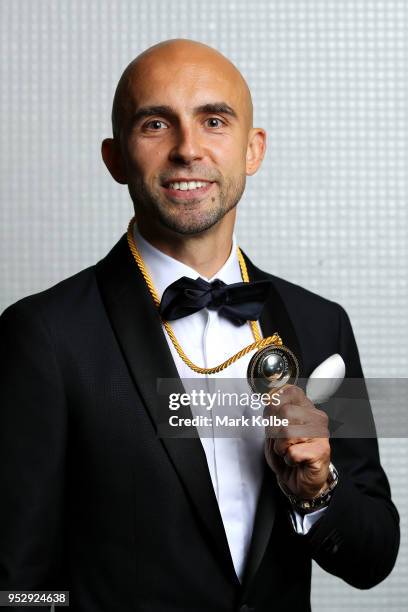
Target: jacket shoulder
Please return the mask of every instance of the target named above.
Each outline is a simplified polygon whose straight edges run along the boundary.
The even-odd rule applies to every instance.
[[[307,343],[311,344],[326,341],[330,338],[334,342],[338,341],[341,331],[342,321],[349,321],[348,315],[342,306],[338,303],[311,291],[299,285],[275,276],[269,275],[286,308],[299,336],[305,339]]]
[[[279,311],[285,310],[292,325],[299,344],[305,367],[305,371],[310,372],[321,362],[332,354],[344,352],[342,337],[350,335],[351,328],[347,314],[341,305],[301,286],[287,280],[263,271],[250,264],[251,268],[250,279],[267,279],[271,280],[273,288],[266,306],[269,310],[271,318],[279,321]]]
[[[308,307],[320,310],[338,312],[338,308],[342,308],[340,304],[334,301],[316,293],[302,286],[276,276],[268,274],[268,276],[272,281],[276,289],[285,301],[294,304],[301,304]]]
[[[291,304],[298,304],[307,305],[314,308],[328,310],[337,311],[341,307],[338,303],[331,300],[311,291],[300,285],[269,273],[257,267],[251,260],[246,253],[241,250],[247,265],[250,280],[256,280],[267,279],[271,280],[274,288],[279,294],[282,299],[285,303],[286,307],[290,307]]]
[[[10,305],[3,311],[1,318],[8,318],[14,315],[23,314],[28,315],[36,313],[41,313],[47,318],[54,313],[58,314],[58,318],[60,319],[74,312],[83,301],[84,297],[92,295],[97,289],[95,278],[94,266],[90,266],[61,281],[46,289],[24,297]]]

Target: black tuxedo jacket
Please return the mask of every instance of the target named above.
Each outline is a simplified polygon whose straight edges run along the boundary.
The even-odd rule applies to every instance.
[[[311,560],[357,588],[369,588],[385,578],[394,565],[399,545],[398,514],[390,498],[389,484],[379,462],[377,439],[332,439],[332,458],[341,478],[327,511],[306,536],[296,535],[290,522],[287,502],[266,465],[243,583],[236,576],[201,442],[195,438],[174,439],[157,437],[157,419],[165,399],[157,394],[156,378],[177,378],[178,374],[162,330],[160,319],[128,248],[125,234],[103,260],[43,292],[23,299],[7,309],[0,318],[1,385],[0,468],[0,590],[70,590],[71,610],[86,612],[206,612],[310,610]],[[358,352],[347,315],[340,306],[285,281],[262,272],[247,260],[250,279],[272,278],[273,289],[260,321],[264,336],[278,330],[287,346],[302,359],[302,375],[307,376],[321,361],[337,351],[345,358],[348,377],[362,377]]]

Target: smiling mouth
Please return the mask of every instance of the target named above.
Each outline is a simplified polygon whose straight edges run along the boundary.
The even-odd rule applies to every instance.
[[[167,182],[162,187],[168,197],[177,200],[190,200],[200,198],[208,193],[215,183],[210,181],[197,180],[182,181],[184,180]]]

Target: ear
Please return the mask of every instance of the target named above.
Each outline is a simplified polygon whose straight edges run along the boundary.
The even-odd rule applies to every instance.
[[[266,133],[264,129],[260,128],[251,128],[249,132],[246,159],[246,174],[249,176],[255,174],[260,166],[265,154],[266,148]]]
[[[103,140],[101,147],[101,151],[104,162],[113,178],[120,184],[128,184],[124,161],[121,152],[120,147],[116,140],[112,138],[108,138]]]

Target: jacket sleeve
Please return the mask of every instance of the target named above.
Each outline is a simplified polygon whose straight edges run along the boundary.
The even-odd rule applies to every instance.
[[[0,489],[1,493],[0,516],[0,590],[57,590],[65,588],[61,583],[63,551],[64,475],[66,437],[66,416],[64,390],[53,344],[49,332],[30,299],[26,298],[8,308],[0,318]]]
[[[350,584],[361,589],[371,588],[383,580],[391,571],[395,563],[399,546],[399,515],[391,499],[390,489],[387,478],[380,464],[375,428],[364,380],[357,347],[349,319],[345,311],[339,305],[339,351],[346,363],[346,386],[348,382],[353,382],[351,394],[343,391],[342,397],[352,397],[357,385],[359,401],[349,400],[348,410],[359,409],[358,429],[364,421],[365,437],[352,437],[349,427],[346,437],[339,435],[331,439],[332,460],[339,473],[339,481],[329,505],[323,516],[303,538],[313,559],[326,571],[340,577]]]

